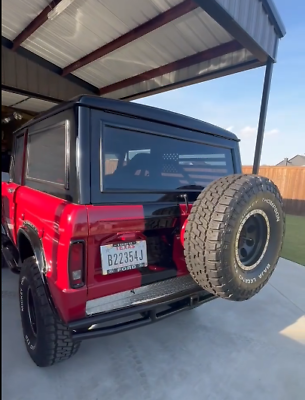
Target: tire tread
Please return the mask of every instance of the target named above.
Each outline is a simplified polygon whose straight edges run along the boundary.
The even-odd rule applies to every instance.
[[[36,317],[42,319],[44,330],[44,339],[45,345],[43,351],[34,358],[30,354],[36,364],[41,367],[50,366],[54,364],[68,359],[78,351],[80,344],[72,340],[71,333],[67,327],[59,320],[52,310],[44,289],[40,271],[39,270],[34,257],[30,257],[23,262],[20,278],[22,279],[23,273],[30,274],[36,293],[37,304],[39,311],[39,315]]]

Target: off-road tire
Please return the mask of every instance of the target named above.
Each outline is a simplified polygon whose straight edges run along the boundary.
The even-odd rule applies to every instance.
[[[184,250],[187,266],[193,279],[202,287],[209,292],[221,298],[237,301],[247,300],[256,294],[266,285],[276,266],[282,247],[285,228],[285,217],[282,205],[282,198],[276,185],[268,179],[254,175],[231,175],[219,179],[210,184],[198,197],[193,206],[189,216],[184,235]],[[248,216],[255,212],[259,210],[267,221],[266,226],[269,226],[269,232],[261,258],[258,258],[253,270],[245,270],[237,256],[237,240],[240,234],[240,228]]]
[[[21,318],[25,343],[28,353],[37,366],[42,367],[46,367],[68,359],[78,351],[80,344],[73,342],[70,331],[58,318],[52,310],[44,288],[40,272],[34,257],[30,257],[23,262],[20,274],[19,283],[19,294]],[[36,314],[35,322],[36,332],[36,337],[33,331],[28,310],[29,298]]]

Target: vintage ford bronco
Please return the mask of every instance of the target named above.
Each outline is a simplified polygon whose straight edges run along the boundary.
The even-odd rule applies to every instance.
[[[191,309],[218,297],[235,301],[247,300],[260,291],[275,269],[282,245],[285,223],[281,197],[277,188],[270,180],[259,176],[242,174],[238,140],[234,134],[204,122],[162,110],[137,104],[89,96],[82,96],[57,106],[32,120],[15,133],[9,179],[2,183],[2,255],[8,267],[19,275],[19,300],[25,346],[34,362],[41,368],[66,359],[77,352],[82,340],[112,334],[158,321],[183,310]]]

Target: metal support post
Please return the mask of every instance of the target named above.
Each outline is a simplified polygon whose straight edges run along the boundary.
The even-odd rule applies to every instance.
[[[267,112],[269,99],[270,90],[273,68],[273,64],[274,64],[273,60],[269,58],[266,67],[264,82],[263,92],[262,96],[260,113],[255,151],[253,167],[252,173],[257,175],[259,168],[260,162],[263,143]]]

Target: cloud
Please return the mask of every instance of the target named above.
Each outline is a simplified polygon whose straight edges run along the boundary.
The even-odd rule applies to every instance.
[[[270,136],[274,136],[279,134],[281,132],[277,129],[271,129],[273,130],[266,131],[266,135]]]
[[[243,128],[239,131],[241,137],[246,138],[256,137],[257,133],[257,128],[255,127],[247,126]],[[279,134],[280,133],[279,129],[270,129],[272,130],[265,131],[265,136],[275,136]]]
[[[230,126],[225,129],[228,131],[233,132],[234,126]]]
[[[244,137],[245,138],[249,138],[255,136],[257,132],[257,128],[248,126],[245,127],[240,130],[240,136]]]

